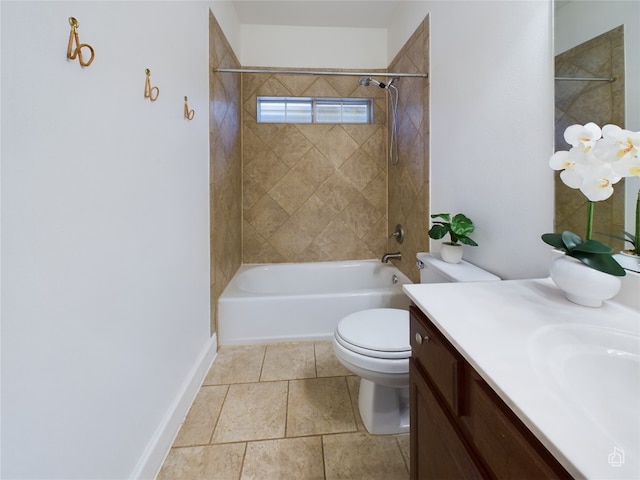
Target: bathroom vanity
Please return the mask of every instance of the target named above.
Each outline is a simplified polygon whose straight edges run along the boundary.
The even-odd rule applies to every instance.
[[[640,478],[639,374],[638,361],[640,310],[608,301],[600,308],[584,307],[570,303],[550,279],[534,279],[497,282],[405,285],[404,289],[414,304],[411,308],[411,334],[412,357],[410,362],[411,438],[411,479],[447,478]]]

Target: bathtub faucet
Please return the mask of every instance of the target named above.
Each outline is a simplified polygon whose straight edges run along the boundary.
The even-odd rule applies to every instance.
[[[382,260],[381,258],[382,263],[388,263],[390,259],[394,259],[401,260],[402,256],[400,252],[395,252],[397,253],[386,253],[382,256]]]

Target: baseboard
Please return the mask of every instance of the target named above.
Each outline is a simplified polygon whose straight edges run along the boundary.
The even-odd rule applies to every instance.
[[[168,454],[187,413],[196,396],[209,369],[217,354],[217,337],[215,333],[209,341],[199,356],[165,415],[131,475],[129,480],[150,480],[156,478]]]

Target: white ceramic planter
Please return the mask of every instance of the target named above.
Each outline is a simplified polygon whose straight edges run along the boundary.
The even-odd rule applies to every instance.
[[[621,277],[604,273],[589,267],[578,260],[563,254],[552,262],[550,269],[550,276],[557,286],[565,292],[565,297],[573,303],[589,307],[600,307],[603,301],[612,298],[619,293],[622,285]]]
[[[463,256],[463,252],[462,245],[454,245],[446,243],[442,243],[440,247],[440,252],[442,260],[446,262],[455,264],[460,262]]]

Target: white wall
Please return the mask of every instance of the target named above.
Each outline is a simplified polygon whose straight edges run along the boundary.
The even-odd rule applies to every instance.
[[[208,95],[208,9],[203,2],[9,2],[2,2],[1,93],[2,259],[2,478],[125,478],[145,471],[145,464],[185,390],[185,384],[209,350]],[[93,45],[97,57],[88,69],[66,59],[69,15],[78,18],[80,41]],[[143,98],[145,68],[150,68],[152,83],[160,88],[160,97],[154,104]],[[196,115],[192,122],[182,119],[185,94]]]
[[[209,0],[208,3],[210,9],[224,33],[226,38],[237,58],[241,50],[241,26],[235,9],[232,2],[228,0]]]
[[[611,0],[593,1],[572,0],[556,12],[555,19],[555,55],[561,53],[619,26],[624,24],[625,76],[625,128],[635,131],[640,130],[640,1],[615,1]],[[640,186],[640,177],[626,179],[625,212],[625,225],[627,231],[634,231],[635,219],[635,208],[638,190]]]
[[[402,37],[404,23],[409,24],[429,13],[431,61],[429,72],[431,84],[430,114],[431,212],[466,213],[477,224],[473,237],[480,247],[465,247],[465,258],[507,279],[548,276],[548,247],[540,240],[540,234],[553,230],[553,172],[548,166],[548,159],[553,151],[553,101],[552,7],[549,1],[451,1],[405,2],[402,16],[396,18],[397,28],[389,31],[389,39]],[[439,242],[432,242],[431,249],[438,250]]]
[[[364,69],[386,69],[389,63],[387,56],[387,30],[378,28],[343,28],[251,25],[243,24],[241,28],[241,48],[239,59],[243,66],[268,67]]]

